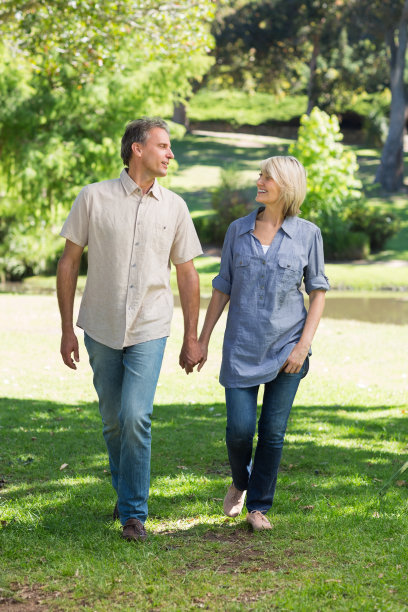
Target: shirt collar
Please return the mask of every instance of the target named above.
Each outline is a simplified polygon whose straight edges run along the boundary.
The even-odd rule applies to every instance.
[[[286,216],[284,220],[281,227],[281,228],[291,239],[295,234],[297,222],[297,217],[295,216]]]
[[[242,218],[240,226],[239,235],[241,235],[251,231],[254,230],[255,226],[256,219],[257,215],[266,207],[259,207],[248,215]]]
[[[243,218],[242,219],[239,235],[241,235],[254,230],[257,215],[265,209],[264,205],[259,207],[248,215]],[[289,216],[284,219],[281,228],[288,236],[292,238],[295,232],[296,221],[296,217]]]
[[[139,186],[133,180],[129,175],[125,167],[121,172],[120,177],[121,182],[124,189],[127,195],[131,195],[135,192],[141,196],[142,192]],[[155,199],[159,200],[161,194],[159,185],[156,178],[154,182],[148,193],[154,195]]]

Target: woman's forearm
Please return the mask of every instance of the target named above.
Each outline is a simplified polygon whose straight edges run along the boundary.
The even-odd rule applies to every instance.
[[[324,310],[325,302],[325,290],[313,290],[309,296],[309,308],[303,331],[299,341],[299,345],[303,346],[309,350]]]
[[[208,345],[212,332],[224,309],[230,298],[230,296],[214,288],[212,295],[206,314],[205,319],[199,340],[202,344]]]

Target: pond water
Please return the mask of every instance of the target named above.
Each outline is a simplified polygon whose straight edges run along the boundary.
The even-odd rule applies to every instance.
[[[337,319],[349,319],[375,323],[384,323],[400,325],[404,325],[408,324],[408,294],[396,297],[386,297],[336,296],[333,291],[326,300],[326,303],[323,317]],[[201,308],[207,307],[210,299],[201,299]],[[179,306],[179,301],[175,297],[175,304]]]
[[[387,323],[399,325],[408,324],[408,295],[401,296],[393,298],[369,297],[350,297],[344,296],[338,297],[332,294],[326,301],[324,317],[338,319],[349,319],[377,323]]]

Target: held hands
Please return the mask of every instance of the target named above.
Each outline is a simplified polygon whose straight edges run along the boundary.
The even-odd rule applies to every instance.
[[[73,330],[72,331],[63,333],[61,340],[60,352],[64,363],[70,368],[76,370],[77,368],[74,362],[80,362],[79,353],[79,347],[77,338]],[[74,360],[72,358],[72,354],[73,352]]]
[[[180,353],[179,364],[186,372],[186,374],[193,372],[194,366],[198,365],[198,371],[200,371],[207,358],[207,347],[202,343],[196,340],[189,339],[185,339]]]
[[[179,358],[179,364],[186,372],[188,374],[192,372],[195,365],[201,362],[202,356],[202,351],[197,339],[185,338],[182,347]]]
[[[294,374],[299,372],[308,354],[309,347],[298,343],[293,349],[285,363],[282,367],[280,371],[284,371],[285,373],[289,373]]]

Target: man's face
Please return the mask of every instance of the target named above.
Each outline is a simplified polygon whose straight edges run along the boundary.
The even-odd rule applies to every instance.
[[[159,128],[153,128],[149,133],[145,144],[139,144],[140,160],[143,167],[143,171],[153,177],[162,177],[166,176],[169,162],[174,156],[171,150],[170,140],[166,130]]]

